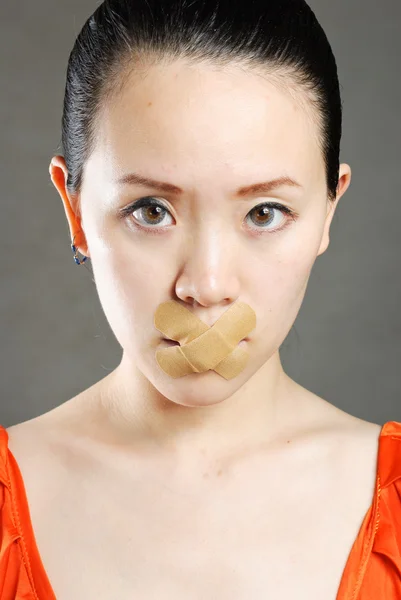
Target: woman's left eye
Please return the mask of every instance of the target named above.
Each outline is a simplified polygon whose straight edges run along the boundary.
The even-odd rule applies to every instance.
[[[248,213],[247,218],[250,216],[253,223],[257,225],[256,229],[266,229],[272,233],[283,230],[287,225],[291,219],[294,220],[295,214],[292,210],[285,206],[275,202],[266,202],[255,207]],[[156,225],[160,225],[163,221],[165,214],[171,215],[170,211],[160,202],[151,197],[144,197],[125,208],[120,213],[122,218],[128,216],[134,217],[134,221],[140,224],[138,226],[144,229],[157,229]],[[269,226],[277,221],[276,216],[278,212],[284,215],[283,218],[279,219],[277,224],[271,228]],[[139,216],[134,215],[139,212]],[[280,225],[284,222],[284,226]],[[164,226],[169,224],[164,223]]]

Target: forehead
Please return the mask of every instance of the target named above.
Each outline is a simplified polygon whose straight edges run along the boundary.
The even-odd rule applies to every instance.
[[[97,141],[92,159],[102,168],[105,177],[122,175],[134,167],[148,167],[149,161],[161,171],[175,173],[185,176],[188,167],[192,178],[196,175],[202,176],[221,168],[221,174],[247,168],[247,175],[261,173],[274,176],[284,170],[305,181],[324,177],[322,157],[318,142],[319,130],[313,112],[302,92],[279,85],[269,78],[237,66],[220,68],[210,65],[189,63],[177,61],[168,65],[156,65],[149,67],[144,76],[129,75],[121,92],[103,107],[96,129]]]

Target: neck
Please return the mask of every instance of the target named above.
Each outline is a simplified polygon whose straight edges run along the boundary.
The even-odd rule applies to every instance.
[[[97,397],[108,428],[108,438],[113,434],[118,443],[135,446],[140,442],[162,453],[174,454],[177,460],[189,461],[197,457],[204,458],[228,455],[242,447],[252,449],[263,443],[274,442],[289,433],[301,411],[301,404],[294,399],[302,389],[284,373],[278,351],[243,385],[232,393],[226,390],[235,387],[235,383],[228,382],[216,374],[204,374],[189,376],[194,378],[203,377],[204,384],[197,383],[192,386],[182,380],[173,380],[164,396],[125,356],[114,371],[100,383],[101,387]]]

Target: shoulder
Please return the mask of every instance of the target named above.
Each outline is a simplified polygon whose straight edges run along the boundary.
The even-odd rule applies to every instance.
[[[393,421],[388,421],[381,425],[353,417],[344,424],[339,435],[338,452],[350,469],[350,475],[356,475],[362,465],[370,464],[370,478],[374,477],[375,484],[378,477],[381,490],[396,482],[397,488],[401,483],[401,422]],[[401,494],[400,496],[400,509],[401,507]]]
[[[29,508],[34,517],[42,512],[53,492],[55,486],[61,487],[60,480],[64,472],[61,464],[57,464],[59,453],[55,442],[58,433],[44,426],[41,416],[24,422],[16,424],[7,428],[4,435],[0,437],[7,437],[7,471],[10,488],[9,498],[7,502],[7,510],[14,505],[19,514],[26,504],[26,497],[29,498]],[[26,523],[27,519],[25,511],[21,517]],[[6,509],[6,503],[2,510]]]
[[[45,506],[49,504],[49,499],[61,493],[66,486],[76,484],[82,464],[86,465],[84,443],[80,440],[84,436],[80,428],[85,429],[85,425],[73,419],[63,405],[34,418],[7,428],[9,471],[11,465],[17,478],[23,482],[32,512],[39,518]]]
[[[353,417],[344,415],[335,426],[335,437],[334,452],[336,469],[342,487],[350,497],[350,501],[358,506],[360,514],[368,513],[369,519],[366,523],[371,540],[371,550],[392,559],[396,556],[401,568],[401,421],[388,421],[381,425]],[[367,513],[371,506],[372,511]]]

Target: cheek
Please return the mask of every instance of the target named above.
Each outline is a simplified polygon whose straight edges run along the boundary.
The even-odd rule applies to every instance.
[[[258,304],[262,306],[268,305],[272,310],[279,312],[286,309],[293,304],[296,299],[302,294],[309,277],[311,269],[310,261],[303,261],[298,257],[291,260],[279,260],[265,269],[256,287]]]
[[[274,347],[278,347],[284,340],[293,325],[302,304],[310,275],[316,256],[312,250],[304,246],[301,250],[298,246],[297,251],[282,253],[273,260],[271,258],[264,268],[258,269],[259,274],[257,283],[252,285],[256,294],[250,293],[255,309],[260,316],[260,324],[257,332],[261,334],[260,339],[268,340]]]
[[[292,314],[294,309],[298,310],[304,296],[306,287],[310,274],[313,263],[307,260],[302,261],[302,256],[281,264],[280,274],[277,284],[277,294],[276,301],[282,310]]]
[[[92,253],[92,266],[99,299],[108,322],[121,346],[125,348],[148,343],[149,339],[145,339],[144,330],[150,336],[146,323],[153,327],[153,314],[149,314],[149,309],[154,306],[155,299],[159,298],[162,289],[169,289],[168,282],[164,281],[165,271],[159,261],[150,262],[149,259],[140,259],[140,252],[134,261],[128,252],[110,252],[99,255]]]

